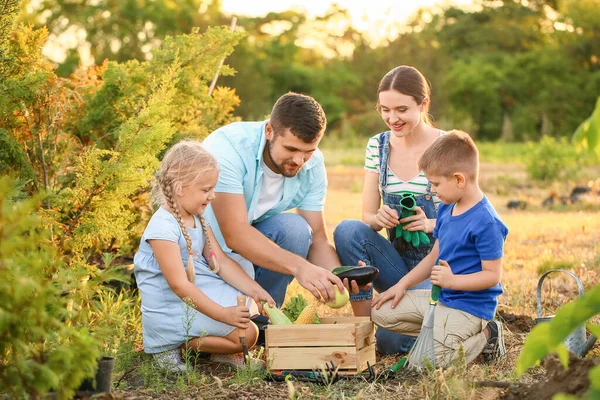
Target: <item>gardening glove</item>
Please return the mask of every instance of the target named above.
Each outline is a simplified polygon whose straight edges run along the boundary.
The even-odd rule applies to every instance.
[[[430,238],[422,231],[409,231],[402,228],[409,223],[402,223],[396,226],[396,237],[402,237],[406,242],[411,244],[415,247],[426,246],[430,244]],[[414,210],[416,206],[416,201],[413,194],[403,194],[400,203],[402,209],[400,219],[401,219],[417,214]]]

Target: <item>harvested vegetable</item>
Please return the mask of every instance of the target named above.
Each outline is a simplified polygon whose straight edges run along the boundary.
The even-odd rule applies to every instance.
[[[293,323],[293,324],[298,325],[308,324],[312,324],[317,312],[317,308],[313,305],[307,305],[302,311],[298,317]]]
[[[282,308],[283,313],[293,322],[297,320],[302,311],[308,306],[308,302],[304,298],[302,294],[297,294],[299,295],[290,298]],[[315,313],[312,323],[315,324],[321,323],[318,317]]]
[[[271,307],[267,302],[263,303],[263,307],[267,314],[270,320],[273,325],[291,325],[292,323],[288,317],[280,310],[276,307]]]
[[[357,281],[358,286],[364,286],[374,281],[377,277],[379,273],[378,268],[371,266],[342,266],[335,269],[331,272],[341,279],[348,278],[349,282],[353,280]]]
[[[349,291],[345,289],[343,293],[342,294],[336,285],[333,286],[333,287],[335,295],[335,300],[333,301],[328,302],[327,305],[332,308],[340,308],[344,306],[348,303],[349,299]]]

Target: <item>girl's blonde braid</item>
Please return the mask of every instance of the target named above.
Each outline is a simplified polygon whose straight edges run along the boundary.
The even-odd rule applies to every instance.
[[[199,215],[200,222],[209,247],[210,254],[209,257],[208,264],[210,268],[213,273],[218,274],[219,270],[220,270],[220,266],[215,253],[213,250],[212,244],[208,234],[208,231],[203,217]]]
[[[182,219],[179,208],[178,204],[174,201],[173,197],[172,190],[170,183],[163,181],[161,181],[162,190],[167,204],[172,211],[175,215],[176,219],[182,230],[184,237],[186,241],[187,247],[189,254],[187,263],[186,268],[186,274],[189,281],[190,282],[195,284],[195,268],[193,258],[194,254],[193,252],[192,241]]]

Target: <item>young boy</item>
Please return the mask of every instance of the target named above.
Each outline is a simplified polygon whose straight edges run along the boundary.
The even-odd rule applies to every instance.
[[[426,313],[429,308],[429,291],[407,290],[430,277],[432,283],[442,288],[439,303],[435,310],[434,339],[437,365],[447,366],[455,359],[462,343],[467,362],[471,362],[487,347],[484,352],[492,359],[505,354],[501,323],[493,320],[497,306],[497,298],[503,291],[500,283],[503,247],[508,230],[478,185],[479,159],[477,147],[468,134],[455,130],[441,136],[424,152],[419,161],[419,169],[423,171],[432,186],[432,190],[443,203],[439,205],[437,220],[433,235],[436,240],[431,252],[393,287],[374,298],[372,302],[372,318],[377,326],[411,336],[417,336]]]

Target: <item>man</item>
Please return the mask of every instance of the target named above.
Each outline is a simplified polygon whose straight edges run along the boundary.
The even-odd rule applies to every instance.
[[[274,106],[269,120],[261,122],[237,122],[218,129],[207,137],[203,144],[218,160],[220,168],[219,180],[215,190],[218,194],[204,214],[225,251],[232,251],[231,257],[239,261],[241,256],[254,264],[255,279],[273,298],[279,307],[283,303],[288,285],[294,278],[318,299],[326,302],[335,298],[333,284],[343,291],[345,285],[330,270],[340,265],[339,259],[327,236],[323,213],[327,184],[326,172],[322,153],[317,149],[326,127],[326,117],[319,103],[311,97],[294,93],[288,93],[279,98]],[[358,286],[352,281],[352,290],[358,293]],[[297,214],[282,212],[297,208]]]

